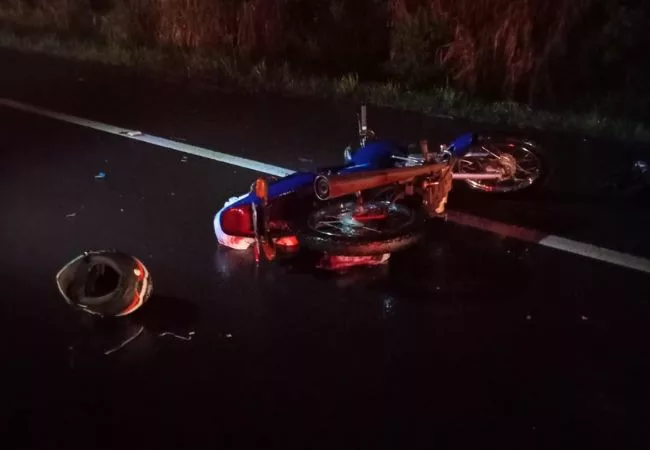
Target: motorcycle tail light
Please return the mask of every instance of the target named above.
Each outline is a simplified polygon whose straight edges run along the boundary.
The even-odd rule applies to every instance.
[[[252,213],[250,205],[243,205],[234,208],[230,208],[223,212],[221,216],[221,224],[223,232],[229,235],[250,236],[254,235]]]

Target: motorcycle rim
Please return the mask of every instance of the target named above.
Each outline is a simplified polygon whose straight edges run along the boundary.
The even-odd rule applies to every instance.
[[[416,220],[415,212],[407,206],[386,201],[370,201],[358,206],[354,201],[342,203],[334,203],[318,210],[311,214],[308,221],[308,227],[314,232],[335,238],[372,240],[385,237],[398,235],[402,231],[413,225]]]
[[[424,219],[420,211],[404,204],[381,200],[369,200],[363,203],[363,210],[359,211],[356,201],[331,203],[311,213],[299,241],[312,250],[334,255],[348,255],[355,256],[385,254],[404,249],[418,242],[423,235],[423,227]]]
[[[503,180],[464,180],[471,188],[488,192],[501,192],[505,193],[519,191],[531,187],[540,181],[544,173],[542,157],[536,145],[531,142],[517,139],[505,139],[499,140],[487,139],[479,143],[478,151],[486,151],[490,156],[478,158],[462,158],[457,162],[456,173],[476,173],[485,172],[488,165],[501,164],[497,161],[501,156],[503,163],[514,163],[514,175]]]

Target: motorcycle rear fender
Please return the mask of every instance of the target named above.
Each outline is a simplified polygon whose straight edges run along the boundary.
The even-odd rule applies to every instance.
[[[239,250],[243,250],[248,248],[255,242],[254,238],[245,236],[234,236],[225,233],[222,227],[221,218],[222,214],[228,209],[248,205],[259,204],[259,199],[253,192],[249,192],[240,196],[227,201],[222,209],[218,211],[214,218],[213,223],[215,233],[219,243],[228,247]],[[275,200],[286,195],[300,191],[313,190],[313,183],[317,174],[309,172],[297,172],[268,184],[268,197],[270,205]]]

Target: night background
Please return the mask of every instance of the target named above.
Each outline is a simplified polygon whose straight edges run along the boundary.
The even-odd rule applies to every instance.
[[[649,1],[629,0],[0,0],[0,283],[5,288],[0,299],[0,352],[6,381],[0,408],[0,430],[5,448],[442,449],[650,449],[648,402],[650,398],[650,124]],[[411,249],[394,253],[386,264],[337,272],[315,267],[313,253],[257,265],[251,251],[235,251],[217,243],[213,219],[228,199],[247,193],[258,176],[342,165],[344,149],[356,138],[359,105],[368,104],[368,125],[380,135],[410,145],[427,138],[432,150],[466,132],[500,132],[535,140],[544,150],[543,182],[528,191],[502,195],[472,191],[460,179],[448,196],[448,216],[426,223],[426,237]],[[135,314],[100,320],[65,304],[54,280],[58,270],[85,250],[117,248],[143,261],[155,286],[151,298]]]
[[[594,130],[604,129],[616,135],[647,137],[649,65],[647,61],[648,35],[646,28],[650,8],[645,1],[587,0],[512,1],[504,0],[360,0],[356,1],[296,0],[86,0],[4,0],[0,2],[1,38],[6,46],[46,48],[68,56],[171,71],[182,76],[234,82],[245,88],[321,94],[329,89],[340,95],[357,94],[376,103],[428,112],[432,110],[475,119]],[[561,115],[555,119],[537,110]]]

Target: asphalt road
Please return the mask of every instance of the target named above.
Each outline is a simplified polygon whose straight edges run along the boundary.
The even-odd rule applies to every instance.
[[[417,248],[393,257],[388,266],[335,275],[318,272],[303,258],[257,269],[250,256],[218,248],[212,229],[212,216],[227,197],[244,192],[257,173],[145,144],[0,107],[0,211],[0,280],[6,288],[0,305],[5,384],[2,406],[3,438],[24,448],[519,448],[648,448],[647,417],[649,362],[650,284],[646,274],[448,223],[432,223],[429,240]],[[291,168],[338,161],[345,142],[354,131],[353,106],[216,93],[206,89],[7,53],[2,55],[1,96]],[[612,158],[612,146],[572,139],[582,147],[553,147],[555,174],[546,190],[530,198],[496,199],[459,192],[449,206],[640,255],[649,255],[647,193],[615,201],[604,195],[606,180],[618,180],[643,149],[623,148]],[[153,274],[155,295],[140,313],[116,324],[101,324],[70,310],[56,292],[54,276],[59,267],[85,249],[115,247],[142,258]],[[464,125],[371,109],[376,128],[402,139],[425,132],[432,141],[451,137]],[[107,356],[104,352],[142,329],[138,339]]]

